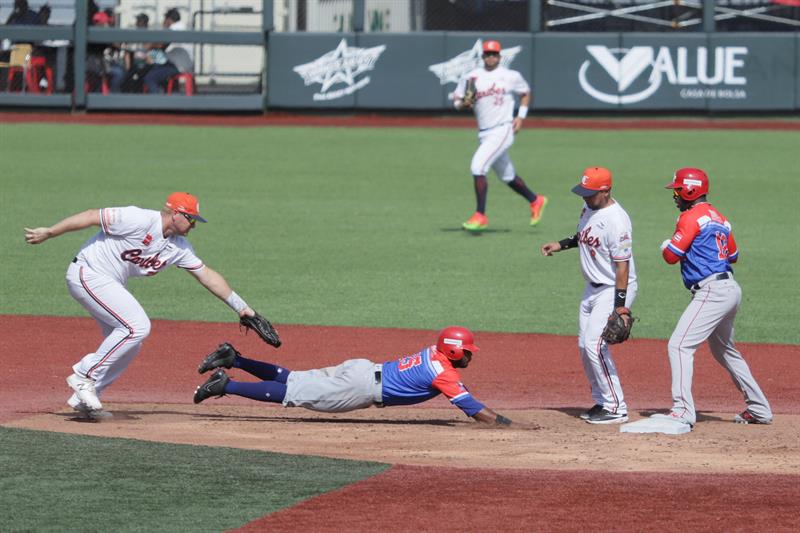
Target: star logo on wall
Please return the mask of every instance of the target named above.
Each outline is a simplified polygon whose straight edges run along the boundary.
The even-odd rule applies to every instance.
[[[341,97],[352,93],[368,84],[371,79],[367,76],[357,81],[357,77],[365,72],[373,70],[380,56],[386,49],[385,45],[368,48],[349,47],[344,37],[334,50],[326,53],[313,61],[293,67],[293,71],[302,77],[305,85],[321,84],[321,88],[319,93],[314,94],[314,100],[329,100]],[[328,92],[330,88],[337,84],[346,84],[344,88]]]
[[[459,79],[473,69],[483,65],[482,54],[483,41],[479,38],[470,50],[464,51],[453,58],[447,61],[429,66],[428,70],[438,77],[441,85],[445,85],[449,83],[457,83]],[[522,46],[517,46],[501,50],[501,56],[500,65],[504,67],[509,67],[517,55],[521,50]]]

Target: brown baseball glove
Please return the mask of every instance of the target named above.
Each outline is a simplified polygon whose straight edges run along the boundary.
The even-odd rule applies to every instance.
[[[629,308],[616,308],[609,317],[601,336],[608,344],[616,344],[621,343],[628,339],[634,322],[636,319],[631,316]]]
[[[475,78],[468,78],[466,84],[465,91],[464,95],[462,99],[462,106],[470,108],[474,106],[477,96],[477,92],[475,82]]]

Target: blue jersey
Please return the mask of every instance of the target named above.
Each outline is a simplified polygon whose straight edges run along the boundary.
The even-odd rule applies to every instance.
[[[402,357],[396,360],[382,363],[382,399],[385,406],[418,404],[424,402],[442,393],[455,405],[471,417],[485,407],[472,396],[463,384],[459,373],[448,359],[431,346],[415,354]]]
[[[710,203],[700,203],[683,212],[679,218],[675,232],[662,253],[665,260],[671,264],[681,260],[681,269],[684,285],[688,288],[714,274],[733,271],[730,265],[738,259],[738,251],[729,222]]]

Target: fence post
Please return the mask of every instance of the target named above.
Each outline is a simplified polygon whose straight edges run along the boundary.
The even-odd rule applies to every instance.
[[[353,32],[364,32],[365,10],[365,0],[353,0]]]
[[[267,96],[268,88],[267,82],[269,42],[271,33],[274,29],[274,0],[262,0],[262,33],[264,41],[262,47],[263,55],[261,79],[262,95],[262,112],[266,114],[267,110],[268,100]]]
[[[541,8],[542,0],[530,0],[529,5],[529,32],[536,33],[540,32],[542,29],[541,13],[542,14]]]
[[[88,0],[76,0],[75,18],[74,25],[73,56],[73,67],[74,71],[73,76],[74,82],[73,93],[74,95],[73,106],[77,108],[86,108],[86,94],[85,85],[87,41],[87,34]]]
[[[709,33],[716,31],[715,16],[715,8],[716,0],[703,0],[703,28],[704,32]]]

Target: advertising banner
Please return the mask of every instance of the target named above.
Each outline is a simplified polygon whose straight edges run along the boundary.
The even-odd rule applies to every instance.
[[[617,100],[621,73],[620,68],[621,63],[615,54],[620,48],[619,34],[562,34],[538,35],[534,37],[533,82],[533,109],[614,109],[620,106]],[[593,50],[599,57],[593,55]]]
[[[428,71],[428,64],[442,62],[445,57],[445,38],[442,32],[410,34],[361,34],[358,40],[359,46],[368,49],[385,48],[379,60],[370,76],[371,82],[355,93],[357,106],[364,108],[436,109],[441,107],[445,91],[439,80]]]
[[[410,34],[272,34],[269,41],[268,80],[268,105],[273,107],[391,109],[452,109],[452,92],[461,77],[480,65],[484,39],[500,40],[502,46],[501,65],[519,71],[533,87],[533,110],[699,110],[791,110],[800,105],[800,88],[797,79],[800,68],[800,36],[787,33],[765,34],[724,33],[664,34],[645,33],[495,34],[426,32]]]

